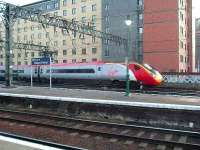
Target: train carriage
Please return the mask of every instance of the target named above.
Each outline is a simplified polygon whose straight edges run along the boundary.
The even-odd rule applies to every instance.
[[[114,83],[118,82],[121,83],[125,81],[126,81],[126,75],[127,73],[126,68],[127,70],[126,65],[118,63],[111,63],[96,62],[92,63],[86,63],[64,64],[52,64],[51,67],[52,77],[53,81],[70,82],[79,82],[77,81],[86,82],[103,83],[107,82]],[[159,72],[154,69],[148,65],[143,65],[135,63],[130,63],[128,67],[129,67],[128,74],[129,72],[129,80],[133,83],[139,83],[144,85],[153,86],[159,85],[162,81],[162,77]],[[30,80],[31,74],[31,67],[32,69],[32,74],[33,78],[38,80],[39,81],[48,80],[50,76],[50,66],[48,65],[35,66],[25,65],[22,65],[18,66],[13,66],[13,73],[14,77],[16,77],[20,79]],[[5,73],[4,67],[0,67],[0,77],[3,77]]]

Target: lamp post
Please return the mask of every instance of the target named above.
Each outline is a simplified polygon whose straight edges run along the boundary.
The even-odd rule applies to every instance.
[[[125,19],[125,23],[127,27],[128,40],[127,45],[127,53],[125,58],[126,68],[126,91],[125,96],[129,96],[130,94],[130,88],[129,73],[129,55],[131,43],[131,39],[130,34],[132,21],[130,17],[130,15],[128,15],[126,21]]]

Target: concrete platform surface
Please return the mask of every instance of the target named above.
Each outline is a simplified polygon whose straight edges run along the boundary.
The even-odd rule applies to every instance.
[[[99,102],[111,104],[109,102],[115,103],[118,104],[122,104],[121,102],[128,104],[142,104],[147,107],[147,104],[152,104],[157,106],[159,104],[166,104],[166,106],[170,105],[176,105],[191,106],[195,107],[200,110],[200,98],[198,97],[190,97],[163,95],[159,95],[141,94],[133,93],[128,97],[124,96],[124,92],[101,91],[95,90],[70,89],[64,88],[54,88],[50,89],[46,87],[33,87],[19,86],[15,88],[5,88],[0,86],[0,95],[4,96],[5,95],[12,94],[16,94],[12,96],[20,96],[22,97],[33,96],[28,98],[38,98],[56,100],[63,100],[76,101],[81,99],[85,99],[85,103],[86,102],[99,103]],[[84,101],[78,101],[80,102],[84,102]]]
[[[29,142],[24,141],[11,138],[2,136],[0,136],[0,150],[62,150],[60,149],[54,148],[47,146],[42,145]]]

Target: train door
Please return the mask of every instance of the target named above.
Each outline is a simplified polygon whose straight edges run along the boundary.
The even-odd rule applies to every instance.
[[[40,66],[36,66],[34,70],[35,70],[34,73],[34,77],[38,80],[36,81],[41,82],[40,75]]]
[[[101,65],[97,65],[96,68],[96,79],[98,80],[102,79],[103,66]]]

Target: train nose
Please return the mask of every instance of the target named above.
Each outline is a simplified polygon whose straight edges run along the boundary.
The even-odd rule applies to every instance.
[[[161,84],[163,81],[164,80],[161,74],[157,74],[155,78],[158,83]]]

